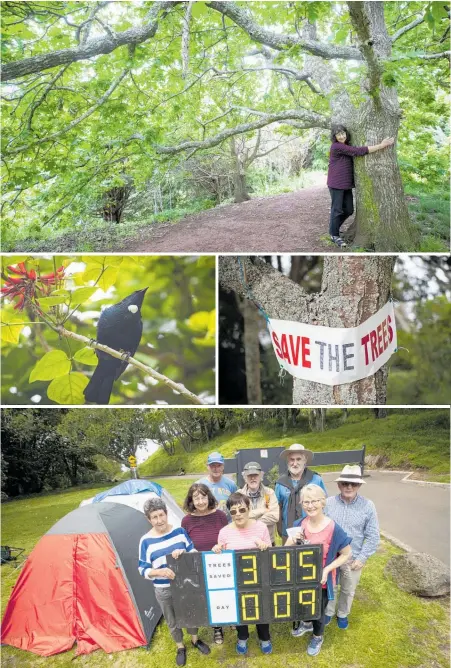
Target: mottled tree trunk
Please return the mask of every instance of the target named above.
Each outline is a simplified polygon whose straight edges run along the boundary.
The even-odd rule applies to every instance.
[[[246,380],[247,396],[248,404],[255,405],[262,404],[261,380],[260,375],[260,355],[259,332],[260,327],[258,311],[252,302],[247,299],[239,299],[239,305],[244,321],[244,337]]]
[[[326,409],[321,408],[309,409],[309,424],[311,431],[318,432],[324,432],[325,428]]]
[[[378,311],[388,301],[391,291],[391,282],[395,259],[388,256],[333,256],[325,257],[321,293],[309,294],[301,287],[270,266],[258,259],[252,261],[242,258],[246,282],[256,301],[265,309],[269,317],[331,327],[356,327]],[[388,367],[385,365],[374,374],[356,382],[333,386],[293,378],[293,405],[331,405],[386,404]],[[219,269],[220,280],[224,288],[234,290],[238,295],[245,296],[243,284],[237,258],[228,256],[220,258]]]
[[[397,138],[402,114],[394,82],[384,75],[384,61],[391,57],[392,43],[385,24],[383,2],[348,2],[352,25],[358,40],[358,46],[364,59],[359,77],[361,93],[361,103],[356,105],[356,95],[352,99],[346,90],[336,94],[340,84],[332,69],[324,59],[310,55],[306,56],[305,67],[313,76],[316,83],[330,100],[332,124],[343,124],[350,132],[352,146],[378,145],[384,138],[391,137]],[[376,251],[407,251],[417,249],[418,235],[409,218],[397,156],[395,142],[394,146],[354,159],[355,187],[355,217],[352,224],[343,234],[345,239]],[[307,23],[302,31],[305,38],[316,39],[316,27]]]
[[[231,153],[233,165],[233,182],[234,202],[239,203],[250,200],[250,196],[247,189],[245,168],[240,159],[239,153],[237,149],[235,139],[232,137],[230,141]]]
[[[376,145],[388,136],[397,139],[402,114],[394,82],[384,75],[384,61],[391,57],[392,43],[385,24],[383,2],[348,2],[350,17],[359,41],[359,48],[366,62],[366,77],[362,78],[361,89],[364,100],[359,107],[340,96],[339,104],[333,104],[333,121],[343,123],[351,132],[352,144],[357,145]],[[354,167],[356,187],[356,212],[354,224],[347,234],[357,242],[376,251],[402,251],[415,250],[418,241],[416,232],[410,221],[399,167],[397,160],[395,145],[360,158],[354,158]]]

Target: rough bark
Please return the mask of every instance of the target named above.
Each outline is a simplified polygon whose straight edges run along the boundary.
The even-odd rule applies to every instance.
[[[243,316],[244,324],[244,337],[246,380],[247,396],[248,404],[255,405],[262,405],[262,399],[260,369],[260,356],[259,333],[260,328],[258,311],[254,305],[247,299],[239,299],[238,301],[240,310]]]
[[[315,408],[309,410],[309,424],[311,431],[318,432],[324,432],[325,428],[326,409],[322,408]]]
[[[402,114],[395,88],[383,83],[384,62],[391,57],[392,42],[385,25],[382,2],[349,2],[350,18],[358,38],[359,47],[367,74],[362,73],[361,100],[359,105],[344,91],[336,94],[339,84],[337,76],[322,58],[312,55],[306,55],[305,67],[325,95],[330,96],[332,123],[343,124],[351,132],[351,143],[357,146],[379,144],[385,137],[397,137]],[[417,246],[417,235],[410,221],[397,159],[396,144],[392,147],[354,159],[356,214],[352,225],[343,236],[349,241],[354,241],[357,245],[377,251],[401,251],[414,250]],[[303,36],[311,40],[316,40],[316,28],[311,24],[306,24],[303,29]]]
[[[245,167],[242,163],[236,144],[234,136],[230,141],[230,146],[233,168],[233,184],[234,202],[239,203],[250,200],[250,196],[247,189],[246,176],[246,172]]]
[[[269,317],[332,327],[354,327],[362,323],[379,310],[388,300],[391,290],[391,282],[395,258],[386,256],[335,256],[325,257],[321,293],[309,294],[298,285],[258,258],[240,258],[244,271],[245,286],[237,257],[221,257],[219,264],[219,279],[225,289],[233,290],[241,297],[250,297],[266,311]],[[388,368],[385,364],[377,373],[354,383],[331,386],[293,378],[293,405],[331,405],[386,404]]]
[[[155,36],[158,26],[158,17],[160,12],[165,13],[179,3],[167,1],[153,3],[144,25],[131,28],[127,30],[117,33],[110,32],[99,37],[91,39],[74,47],[37,55],[17,61],[4,64],[1,69],[1,80],[6,81],[20,78],[24,76],[62,65],[66,65],[78,61],[88,59],[101,54],[107,54],[124,45],[133,46],[141,43]]]
[[[367,77],[362,81],[361,90],[364,100],[357,108],[346,95],[340,95],[333,105],[333,122],[341,122],[350,130],[353,145],[377,145],[386,137],[397,137],[402,114],[395,88],[383,83],[384,61],[390,59],[392,43],[385,24],[382,2],[348,2],[350,17],[359,41],[359,48],[367,66]],[[397,159],[396,145],[354,160],[356,187],[356,213],[353,227],[348,231],[348,238],[365,247],[378,251],[401,251],[414,250],[417,245],[417,235],[410,221]]]

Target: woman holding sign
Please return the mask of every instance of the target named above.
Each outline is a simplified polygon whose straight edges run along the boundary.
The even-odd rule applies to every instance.
[[[213,546],[217,544],[220,530],[229,524],[226,514],[217,508],[218,503],[209,487],[201,483],[194,483],[189,489],[184,504],[183,508],[187,514],[182,520],[181,525],[186,532],[193,543],[195,548],[198,552],[205,551],[211,551]],[[224,640],[223,635],[223,629],[220,627],[214,627],[214,640],[215,644],[223,644]]]
[[[167,555],[177,558],[184,552],[195,551],[194,545],[183,528],[175,528],[168,523],[167,507],[159,497],[147,500],[144,506],[144,513],[153,528],[141,538],[139,546],[139,563],[138,570],[143,577],[152,581],[155,589],[155,595],[167,624],[172,637],[177,646],[176,661],[176,666],[184,666],[186,662],[186,650],[183,640],[183,631],[177,626],[170,585],[170,581],[176,577],[173,570],[167,566]],[[191,636],[191,645],[203,654],[210,654],[210,649],[207,644],[198,638],[198,628],[187,628],[188,632]]]
[[[272,546],[267,526],[262,522],[250,518],[250,499],[239,491],[230,495],[227,501],[227,508],[232,518],[232,523],[220,530],[217,544],[211,549],[216,553],[220,554],[222,550],[249,549],[256,549],[265,550]],[[257,624],[256,627],[262,653],[269,654],[273,651],[270,637],[269,624]],[[236,648],[238,654],[243,655],[247,653],[249,633],[247,625],[238,625],[236,629],[238,638]]]
[[[294,525],[300,527],[298,531],[290,531],[291,535],[286,542],[285,546],[296,545],[298,541],[311,544],[321,544],[323,548],[323,560],[321,618],[312,622],[313,628],[313,635],[307,649],[308,655],[315,656],[320,652],[323,641],[323,636],[325,625],[325,611],[328,601],[334,599],[334,586],[336,586],[336,569],[347,562],[351,553],[351,539],[340,526],[324,514],[324,510],[326,503],[326,495],[323,489],[315,484],[308,484],[301,489],[301,504],[307,517],[295,521]],[[312,630],[312,627],[301,621],[296,635],[300,636]]]

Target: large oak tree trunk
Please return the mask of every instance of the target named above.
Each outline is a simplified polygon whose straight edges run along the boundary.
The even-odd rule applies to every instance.
[[[332,104],[333,110],[332,116],[333,122],[342,122],[351,132],[352,144],[357,145],[376,145],[388,136],[397,139],[402,114],[396,90],[384,75],[384,61],[391,57],[392,43],[385,24],[383,2],[348,2],[350,17],[359,39],[359,48],[366,62],[366,73],[362,72],[361,94],[365,99],[358,108],[344,95],[340,96],[339,104]],[[417,232],[410,221],[399,166],[397,161],[396,142],[394,146],[354,159],[356,191],[356,213],[354,223],[348,234],[357,243],[377,251],[402,251],[415,250],[418,242]]]
[[[418,235],[409,218],[396,151],[396,143],[402,114],[395,88],[388,85],[389,81],[384,75],[384,60],[391,58],[392,43],[385,24],[383,2],[348,2],[352,25],[359,41],[359,49],[364,59],[359,76],[362,101],[357,106],[355,96],[351,99],[347,91],[335,92],[340,85],[331,68],[322,58],[306,55],[306,69],[311,72],[322,91],[330,100],[332,124],[343,124],[350,132],[352,146],[378,145],[385,137],[395,137],[394,146],[354,159],[355,187],[355,218],[343,235],[346,239],[364,247],[377,251],[402,251],[415,250],[418,244]],[[316,40],[316,27],[311,24],[305,24],[302,36]]]
[[[246,380],[247,398],[248,404],[255,405],[262,404],[261,378],[260,369],[260,355],[259,332],[260,327],[258,310],[248,299],[239,299],[239,306],[244,322],[244,337]]]
[[[364,256],[360,257],[336,255],[325,257],[321,291],[319,294],[308,294],[298,285],[267,264],[258,259],[252,261],[242,258],[246,282],[255,300],[265,309],[269,317],[331,327],[354,327],[362,323],[379,310],[389,300],[395,258],[387,256]],[[293,405],[331,405],[386,404],[388,368],[385,364],[375,374],[356,382],[333,386],[293,378]],[[231,289],[241,296],[246,296],[237,258],[228,256],[220,258],[220,281],[225,289]]]

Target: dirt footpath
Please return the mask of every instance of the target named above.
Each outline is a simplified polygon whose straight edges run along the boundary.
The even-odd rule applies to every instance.
[[[255,252],[262,254],[285,252],[339,252],[338,248],[322,241],[320,237],[328,233],[330,206],[330,197],[327,187],[317,186],[290,193],[269,197],[259,197],[243,203],[222,206],[189,216],[177,223],[164,223],[143,231],[140,239],[128,242],[116,250],[130,252]]]

